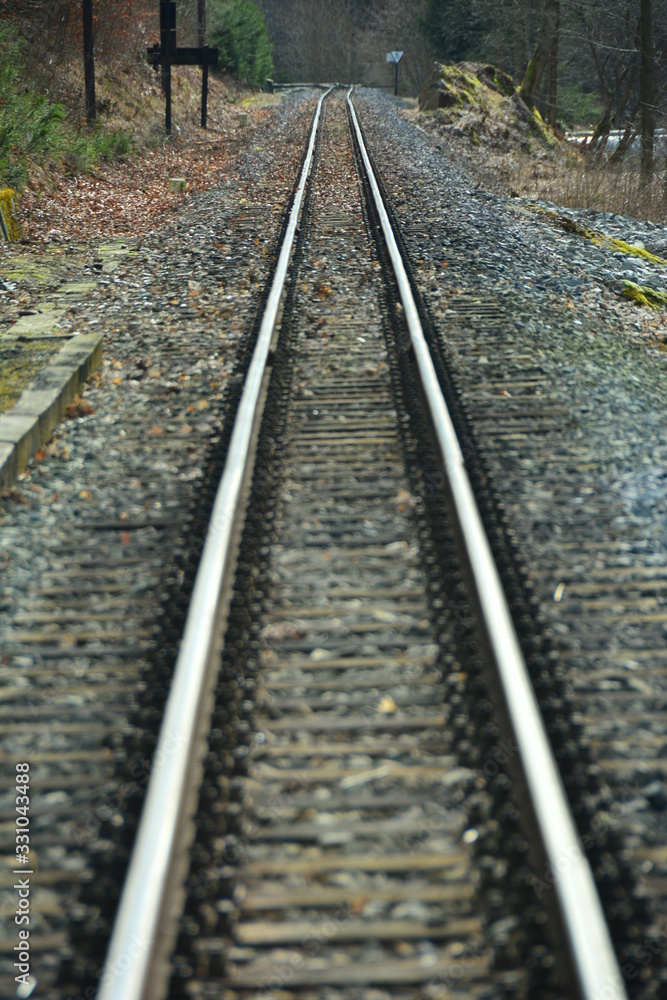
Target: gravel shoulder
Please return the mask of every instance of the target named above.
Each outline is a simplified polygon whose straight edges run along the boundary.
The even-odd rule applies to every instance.
[[[12,775],[17,753],[36,762],[36,849],[43,880],[35,900],[35,930],[54,942],[39,961],[45,997],[61,997],[55,983],[75,918],[89,923],[92,912],[79,902],[82,879],[92,877],[104,848],[102,822],[123,822],[113,759],[144,689],[156,605],[184,548],[187,514],[204,478],[207,450],[220,433],[222,397],[267,272],[273,242],[301,155],[305,125],[314,98],[294,96],[269,112],[220,165],[216,187],[190,195],[159,227],[126,219],[108,231],[77,240],[76,229],[48,236],[50,246],[10,248],[3,258],[2,329],[71,281],[95,282],[62,316],[68,332],[102,330],[107,341],[103,365],[75,409],[13,488],[0,498],[0,682],[6,709],[0,741]],[[667,446],[664,374],[667,327],[664,314],[622,300],[620,293],[630,270],[641,284],[662,283],[666,267],[635,254],[609,249],[562,227],[560,209],[505,198],[484,190],[383,96],[365,91],[359,98],[362,119],[408,242],[419,262],[419,282],[461,373],[462,395],[499,421],[521,400],[515,382],[539,385],[544,403],[562,417],[547,429],[500,440],[489,421],[479,438],[533,577],[544,615],[558,639],[571,690],[581,701],[587,737],[614,793],[626,787],[622,810],[609,809],[608,826],[624,837],[635,870],[659,904],[667,875],[665,852],[664,599],[667,562],[664,474]],[[619,218],[586,218],[582,212],[575,221],[661,255],[666,233]],[[131,660],[99,654],[106,632],[99,626],[98,643],[77,633],[95,605],[137,643]],[[109,607],[88,586],[107,564],[118,573],[119,592]],[[45,593],[62,586],[75,602],[78,623],[54,618]],[[123,240],[125,253],[110,272],[95,266],[111,236]],[[666,907],[656,907],[655,923],[639,930],[652,941],[664,940]],[[492,306],[502,328],[503,350],[481,320]],[[640,957],[633,958],[642,997],[653,997]],[[0,972],[13,981],[10,941]],[[587,594],[586,586],[603,578],[605,596]],[[1,786],[5,810],[9,810],[14,786]],[[480,374],[496,373],[492,397]],[[73,803],[83,821],[75,830],[70,821]],[[91,779],[96,756],[107,768]],[[90,726],[83,756],[80,726]]]
[[[89,297],[104,296],[124,255],[133,259],[146,238],[171,224],[177,215],[188,211],[201,193],[222,184],[239,190],[236,196],[240,208],[256,163],[269,161],[280,98],[261,94],[242,103],[246,126],[239,126],[240,106],[223,97],[217,85],[213,91],[209,131],[194,127],[180,107],[174,134],[123,164],[102,165],[88,175],[48,177],[37,172],[20,199],[20,215],[25,237],[22,243],[4,244],[0,269],[0,413],[10,410],[24,391],[49,364],[64,342],[80,334],[89,322],[86,313]],[[187,192],[171,193],[168,179],[175,177],[186,179]],[[286,194],[277,176],[275,204]]]
[[[456,158],[456,150],[436,149],[431,137],[416,130],[385,97],[366,91],[359,99],[365,129],[417,269],[417,279],[451,363],[481,451],[534,586],[543,616],[556,646],[576,718],[608,794],[602,827],[586,832],[592,845],[614,834],[625,845],[623,854],[654,909],[636,928],[629,912],[624,919],[640,942],[664,940],[665,831],[664,706],[664,591],[667,568],[664,475],[666,448],[664,314],[623,301],[620,294],[629,269],[649,271],[657,287],[664,278],[664,264],[595,243],[558,223],[565,212],[502,197],[478,188]],[[660,253],[665,231],[618,217],[596,218],[571,212],[578,223]],[[628,984],[633,996],[653,997],[660,988],[665,964],[657,949],[643,963],[641,948],[627,948]],[[612,921],[623,922],[610,902]]]
[[[124,241],[127,249],[71,309],[67,321],[82,332],[99,331],[105,335],[104,361],[80,400],[12,489],[0,496],[0,684],[4,709],[0,746],[8,764],[0,792],[0,809],[12,815],[14,761],[30,761],[33,781],[31,858],[36,874],[33,884],[31,938],[38,956],[31,966],[45,997],[67,996],[81,981],[82,970],[70,961],[79,929],[108,934],[101,900],[112,906],[106,873],[121,855],[109,846],[109,831],[130,824],[147,778],[150,748],[144,766],[123,781],[117,765],[126,757],[125,740],[135,733],[148,699],[161,699],[157,667],[166,635],[155,628],[167,588],[175,589],[192,544],[189,519],[206,479],[208,455],[221,434],[225,393],[236,358],[254,318],[289,195],[300,164],[316,97],[309,94],[289,98],[274,109],[262,134],[239,152],[223,183],[192,196],[158,228]],[[13,995],[13,937],[3,939],[0,960],[0,993]],[[86,261],[87,246],[64,243],[63,270]],[[13,830],[7,822],[2,836],[5,855],[13,849]],[[2,895],[3,917],[14,911],[12,892]],[[21,247],[12,250],[13,261],[30,255]]]

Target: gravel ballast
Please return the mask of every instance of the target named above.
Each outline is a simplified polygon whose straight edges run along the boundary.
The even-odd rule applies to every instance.
[[[510,200],[477,189],[449,156],[401,116],[399,105],[371,91],[359,97],[363,124],[416,269],[417,280],[453,370],[478,443],[557,648],[584,741],[596,762],[608,799],[603,810],[605,831],[587,830],[592,845],[605,835],[619,835],[634,875],[653,901],[654,916],[635,928],[636,946],[626,951],[628,988],[633,996],[657,996],[661,950],[646,946],[664,939],[664,736],[664,583],[667,554],[664,478],[667,422],[664,384],[663,321],[656,311],[641,309],[621,298],[628,260],[557,223],[567,212]],[[645,241],[647,251],[660,252],[664,231],[615,217],[593,219],[581,212],[576,223],[628,242]],[[634,272],[646,284],[650,270],[657,288],[664,270],[662,265],[632,256]],[[544,886],[552,885],[555,873],[545,873]]]
[[[457,374],[464,404],[478,419],[476,436],[560,655],[570,693],[579,707],[581,732],[599,769],[599,785],[609,790],[604,830],[621,838],[632,875],[649,896],[655,917],[636,922],[635,949],[624,954],[628,990],[645,1000],[659,995],[660,947],[667,928],[662,886],[667,883],[666,827],[664,599],[667,562],[664,471],[667,448],[664,372],[667,329],[662,315],[621,299],[625,281],[662,290],[667,266],[636,253],[601,245],[563,224],[563,218],[661,257],[667,250],[667,232],[647,224],[500,197],[480,189],[433,140],[400,115],[401,103],[365,90],[356,97],[362,123],[414,261],[422,293]],[[261,294],[315,99],[311,93],[287,98],[268,119],[261,144],[239,150],[227,182],[187,201],[173,220],[150,235],[125,240],[131,252],[79,302],[71,320],[79,331],[105,334],[105,360],[83,398],[14,487],[0,496],[0,677],[5,711],[0,742],[8,764],[0,800],[6,819],[13,813],[15,761],[33,761],[34,866],[34,934],[47,942],[33,968],[47,1000],[71,995],[55,985],[81,925],[105,921],[81,887],[99,876],[106,824],[124,824],[125,804],[115,766],[133,716],[151,685],[145,659],[155,648],[155,612],[188,547],[188,515],[204,479],[210,447],[220,434],[224,391]],[[6,939],[0,966],[0,992],[13,991],[12,940]],[[117,591],[100,592],[93,581],[117,579]],[[14,848],[8,820],[2,843],[7,856]],[[64,969],[67,983],[78,982],[75,961]],[[13,913],[14,896],[3,898],[3,917]],[[65,605],[53,604],[60,589]]]
[[[33,785],[31,804],[33,877],[31,939],[37,956],[30,966],[44,997],[66,997],[82,978],[74,954],[79,927],[90,933],[109,933],[98,899],[108,892],[105,868],[121,862],[106,837],[109,829],[127,825],[145,786],[151,754],[130,781],[122,782],[114,765],[127,758],[126,740],[147,698],[160,699],[160,685],[147,666],[147,657],[159,655],[165,632],[154,628],[166,588],[174,589],[191,546],[189,515],[206,477],[205,466],[220,435],[225,393],[239,348],[251,327],[270,269],[282,217],[299,169],[315,99],[312,93],[285,100],[265,121],[260,143],[239,150],[226,183],[188,199],[180,211],[153,233],[124,241],[128,253],[79,300],[69,318],[82,334],[92,331],[105,333],[103,365],[65,420],[13,488],[0,496],[0,681],[5,709],[0,741],[7,764],[0,805],[12,817],[15,762],[30,762]],[[13,937],[4,940],[0,969],[0,993],[14,995]],[[3,895],[3,917],[14,913],[14,893]],[[2,850],[13,851],[13,830],[6,824]]]

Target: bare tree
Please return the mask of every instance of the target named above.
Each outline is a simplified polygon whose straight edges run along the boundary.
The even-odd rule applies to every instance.
[[[560,24],[560,0],[546,0],[539,39],[536,47],[528,63],[520,90],[520,96],[530,106],[534,106],[535,98],[545,68],[549,67],[549,116],[555,126],[556,118],[557,88],[557,69],[558,47]]]
[[[641,144],[641,173],[644,178],[652,176],[654,159],[654,137],[656,121],[654,60],[652,22],[652,7],[651,0],[640,0],[639,35],[640,64],[639,75],[639,97]]]
[[[433,54],[420,29],[420,18],[423,14],[427,0],[299,0],[261,0],[261,6],[267,18],[274,45],[274,55],[277,79],[353,82],[382,86],[390,82],[386,59],[387,51],[398,49],[405,52],[399,75],[402,89],[415,93],[423,82],[432,62]]]
[[[641,169],[645,177],[652,173],[654,158],[654,137],[665,81],[658,79],[658,69],[662,66],[664,75],[665,25],[665,4],[660,0],[615,0],[604,3],[599,0],[572,0],[579,40],[583,42],[587,51],[589,72],[595,73],[598,91],[604,104],[604,112],[596,127],[590,147],[598,156],[604,149],[611,131],[618,130],[621,134],[611,160],[618,162],[631,147],[637,135],[641,135]],[[653,14],[656,8],[659,12],[658,22],[660,43],[655,51]]]

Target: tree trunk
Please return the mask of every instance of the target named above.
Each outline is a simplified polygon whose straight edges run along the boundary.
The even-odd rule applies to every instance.
[[[518,0],[514,0],[513,5],[512,30],[513,54],[513,78],[515,85],[520,84],[525,63],[523,14],[520,8]]]
[[[630,123],[626,127],[623,134],[620,138],[617,146],[608,161],[610,165],[614,165],[620,163],[625,155],[631,147],[636,137],[636,132],[634,124]]]
[[[96,117],[95,73],[94,56],[93,21],[93,0],[83,0],[83,28],[84,62],[85,92],[86,117],[88,125],[92,124]]]
[[[557,3],[555,13],[555,24],[553,33],[551,37],[551,43],[549,53],[549,89],[548,112],[548,121],[551,127],[555,129],[557,120],[557,86],[558,64],[559,31],[560,25],[560,12],[559,5]]]
[[[654,61],[651,16],[651,0],[640,0],[640,20],[639,27],[640,61],[639,91],[640,109],[641,159],[641,173],[644,178],[650,178],[653,172],[654,158],[654,137],[656,120]]]
[[[198,22],[198,47],[204,47],[207,43],[207,33],[206,10],[206,0],[197,0]]]
[[[546,0],[540,36],[536,47],[528,63],[520,90],[520,96],[530,107],[534,106],[536,93],[546,67],[550,62],[553,53],[555,52],[554,73],[554,88],[557,59],[557,50],[560,14],[560,0]]]

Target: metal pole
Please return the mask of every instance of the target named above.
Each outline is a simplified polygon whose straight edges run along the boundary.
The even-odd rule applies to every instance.
[[[171,131],[171,63],[168,55],[163,57],[162,70],[162,84],[165,95],[165,130],[168,135]]]
[[[95,77],[94,60],[93,17],[93,0],[83,0],[83,32],[84,54],[85,94],[86,116],[87,122],[90,126],[96,117]]]
[[[398,94],[398,68],[399,64],[396,60],[395,65],[395,76],[394,91],[394,95],[397,96]]]
[[[175,20],[175,5],[172,0],[160,0],[160,35],[162,86],[165,96],[165,130],[168,135],[171,131],[171,60],[175,50],[176,25]]]
[[[207,46],[204,50],[204,55],[205,61],[202,68],[202,84],[201,107],[201,128],[205,130],[207,129],[207,109],[208,87],[208,76],[209,72],[208,55],[208,50]]]
[[[446,474],[453,510],[463,546],[483,630],[496,665],[499,690],[520,753],[516,760],[523,772],[523,781],[539,835],[538,851],[543,854],[547,871],[558,871],[552,899],[565,940],[569,945],[578,983],[562,995],[587,1000],[628,1000],[624,978],[620,971],[596,886],[571,814],[562,781],[544,727],[540,710],[517,638],[512,618],[469,480],[466,465],[427,344],[407,274],[349,94],[348,106],[397,283],[421,384],[428,403],[432,424]],[[560,862],[567,856],[567,865],[563,868]]]
[[[235,523],[238,519],[247,464],[250,459],[258,403],[313,158],[321,107],[331,88],[320,99],[300,180],[239,406],[197,576],[155,754],[152,772],[97,997],[101,1000],[153,1000],[166,994],[167,957],[176,931],[177,910],[183,902],[172,875],[184,842],[195,834],[191,821],[197,802],[192,797],[199,782],[204,733],[200,725],[220,665],[217,636],[224,634],[219,617],[222,584],[234,571]]]
[[[206,0],[198,0],[198,44],[203,54],[204,61],[202,65],[202,83],[201,106],[201,128],[205,130],[207,126],[208,75],[209,71],[207,39]]]

